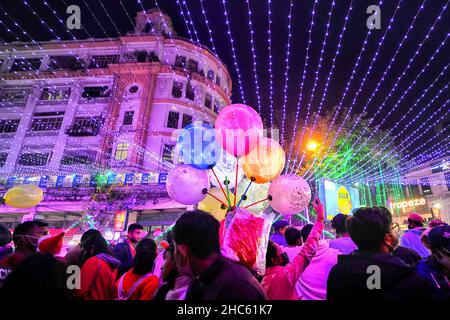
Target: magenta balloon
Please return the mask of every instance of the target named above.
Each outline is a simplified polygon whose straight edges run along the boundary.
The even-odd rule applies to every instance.
[[[287,175],[282,175],[273,180],[269,187],[268,195],[272,197],[270,201],[270,206],[275,210],[284,216],[291,216],[299,213],[307,207],[311,199],[311,190],[309,185],[305,179],[299,176],[291,174],[285,174]]]
[[[219,114],[215,122],[216,140],[226,151],[234,156],[240,157],[247,154],[255,148],[257,144],[258,138],[263,136],[263,123],[261,118],[257,112],[252,108],[243,104],[233,104],[224,108]]]
[[[167,177],[166,188],[169,195],[172,199],[182,204],[189,205],[197,204],[206,197],[206,193],[202,193],[204,189],[209,190],[210,184],[206,171],[194,168],[191,165],[179,165],[171,170]]]

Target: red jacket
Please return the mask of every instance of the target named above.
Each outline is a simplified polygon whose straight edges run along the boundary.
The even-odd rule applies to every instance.
[[[83,263],[81,270],[81,287],[76,294],[76,296],[80,297],[84,300],[114,300],[115,296],[115,283],[117,276],[117,269],[120,264],[120,261],[109,255],[105,254],[100,254],[90,258]]]
[[[155,275],[151,275],[146,278],[142,280],[136,288],[128,299],[129,300],[151,300],[155,292],[158,287],[158,279]],[[124,290],[125,294],[129,294],[129,291],[133,286],[143,275],[138,275],[133,272],[134,269],[129,270],[131,271],[126,272],[123,276],[122,290]],[[119,278],[116,283],[115,288],[115,297],[118,297],[119,287],[120,282],[121,278]]]

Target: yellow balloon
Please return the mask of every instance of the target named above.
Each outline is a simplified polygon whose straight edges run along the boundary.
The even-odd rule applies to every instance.
[[[8,190],[4,196],[5,203],[10,206],[18,208],[30,208],[35,206],[40,203],[43,199],[43,191],[38,187],[34,185],[18,185]]]
[[[210,195],[208,194],[205,199],[198,203],[198,209],[205,211],[209,213],[220,222],[224,219],[228,209],[227,207],[223,207],[222,203]],[[229,205],[221,189],[219,188],[212,188],[208,191],[210,193],[222,201],[227,205]],[[234,204],[234,195],[230,190],[230,200],[232,207]]]
[[[270,182],[280,175],[285,165],[285,153],[279,143],[272,139],[268,138],[261,138],[257,147],[244,157],[243,162],[243,168],[244,172],[249,179],[254,178],[256,183],[260,184]]]

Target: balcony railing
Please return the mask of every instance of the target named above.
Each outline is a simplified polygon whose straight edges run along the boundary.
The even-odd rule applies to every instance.
[[[81,127],[79,126],[75,126],[71,125],[73,126],[67,126],[65,132],[67,135],[76,137],[97,136],[99,132],[100,128],[100,126],[99,125],[85,126]]]

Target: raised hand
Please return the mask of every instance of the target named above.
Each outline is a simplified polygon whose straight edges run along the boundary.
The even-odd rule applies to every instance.
[[[313,200],[312,205],[317,215],[317,220],[324,221],[324,207],[319,198],[317,197]]]

